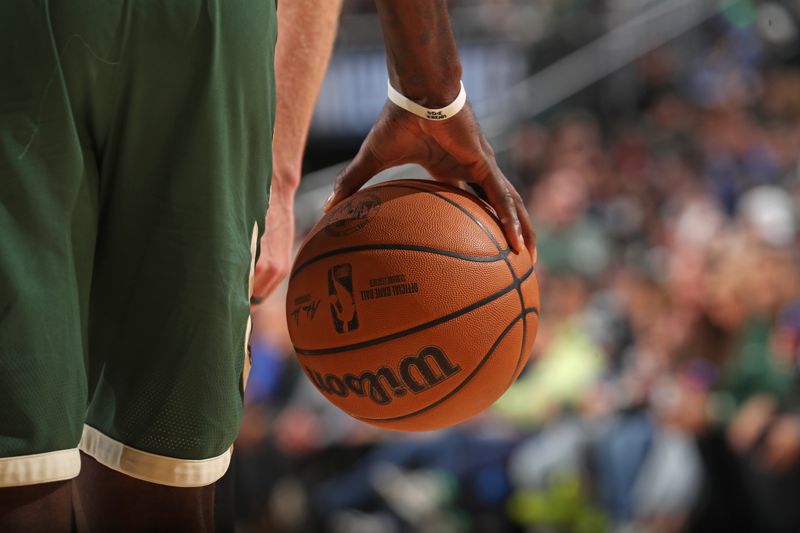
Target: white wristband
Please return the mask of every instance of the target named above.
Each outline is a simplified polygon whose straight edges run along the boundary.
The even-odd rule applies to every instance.
[[[392,87],[390,80],[388,83],[388,99],[398,106],[420,117],[430,120],[438,121],[447,119],[457,114],[464,106],[466,102],[466,94],[463,82],[460,82],[460,91],[458,95],[452,103],[445,107],[437,109],[431,109],[422,106],[404,96]]]

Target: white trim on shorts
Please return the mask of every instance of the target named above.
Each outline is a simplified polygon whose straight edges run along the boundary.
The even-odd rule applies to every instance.
[[[80,471],[80,457],[77,449],[69,449],[30,455],[0,458],[0,488],[12,487],[61,481],[71,479],[77,476]]]
[[[84,425],[82,437],[79,447],[85,453],[107,467],[135,478],[154,483],[177,487],[198,487],[212,484],[224,475],[229,466],[232,452],[232,446],[219,456],[200,460],[191,460],[166,457],[135,449],[111,438],[89,425]]]

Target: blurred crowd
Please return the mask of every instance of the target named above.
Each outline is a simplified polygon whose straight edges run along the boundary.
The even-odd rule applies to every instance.
[[[690,58],[679,45],[656,49],[614,76],[573,97],[550,114],[518,125],[501,164],[527,201],[538,233],[538,274],[542,291],[542,314],[534,356],[522,376],[490,411],[456,428],[428,434],[399,434],[367,427],[332,407],[312,386],[293,359],[280,292],[256,312],[253,341],[253,367],[247,392],[245,420],[235,453],[236,512],[243,531],[363,533],[424,532],[782,532],[800,532],[800,299],[797,255],[800,190],[800,66],[795,55],[775,52],[758,32],[754,21],[718,15],[693,34]],[[540,58],[532,52],[532,69]]]

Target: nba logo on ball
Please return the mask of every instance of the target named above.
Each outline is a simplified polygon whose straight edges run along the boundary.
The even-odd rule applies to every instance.
[[[517,378],[528,360],[538,327],[539,290],[530,255],[511,251],[493,209],[481,200],[457,188],[429,181],[405,180],[388,182],[360,191],[323,216],[307,236],[293,265],[287,295],[287,312],[289,331],[297,358],[313,385],[330,401],[355,418],[369,424],[394,430],[419,431],[441,428],[466,420],[490,406]],[[320,317],[314,320],[314,303],[320,301]]]
[[[358,316],[353,292],[352,271],[352,266],[349,264],[337,265],[328,270],[328,292],[330,300],[330,309],[335,329],[339,333],[343,333],[351,331],[358,328]]]

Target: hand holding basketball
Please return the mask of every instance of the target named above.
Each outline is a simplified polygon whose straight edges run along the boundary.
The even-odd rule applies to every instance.
[[[533,259],[535,255],[535,234],[521,198],[498,167],[492,150],[481,131],[468,103],[457,115],[443,121],[431,121],[418,117],[388,101],[378,119],[351,163],[337,176],[333,194],[325,205],[326,211],[355,192],[378,172],[401,164],[414,163],[422,165],[435,179],[458,186],[468,183],[476,183],[484,189],[490,203],[497,213],[509,243],[518,253],[527,247]]]

